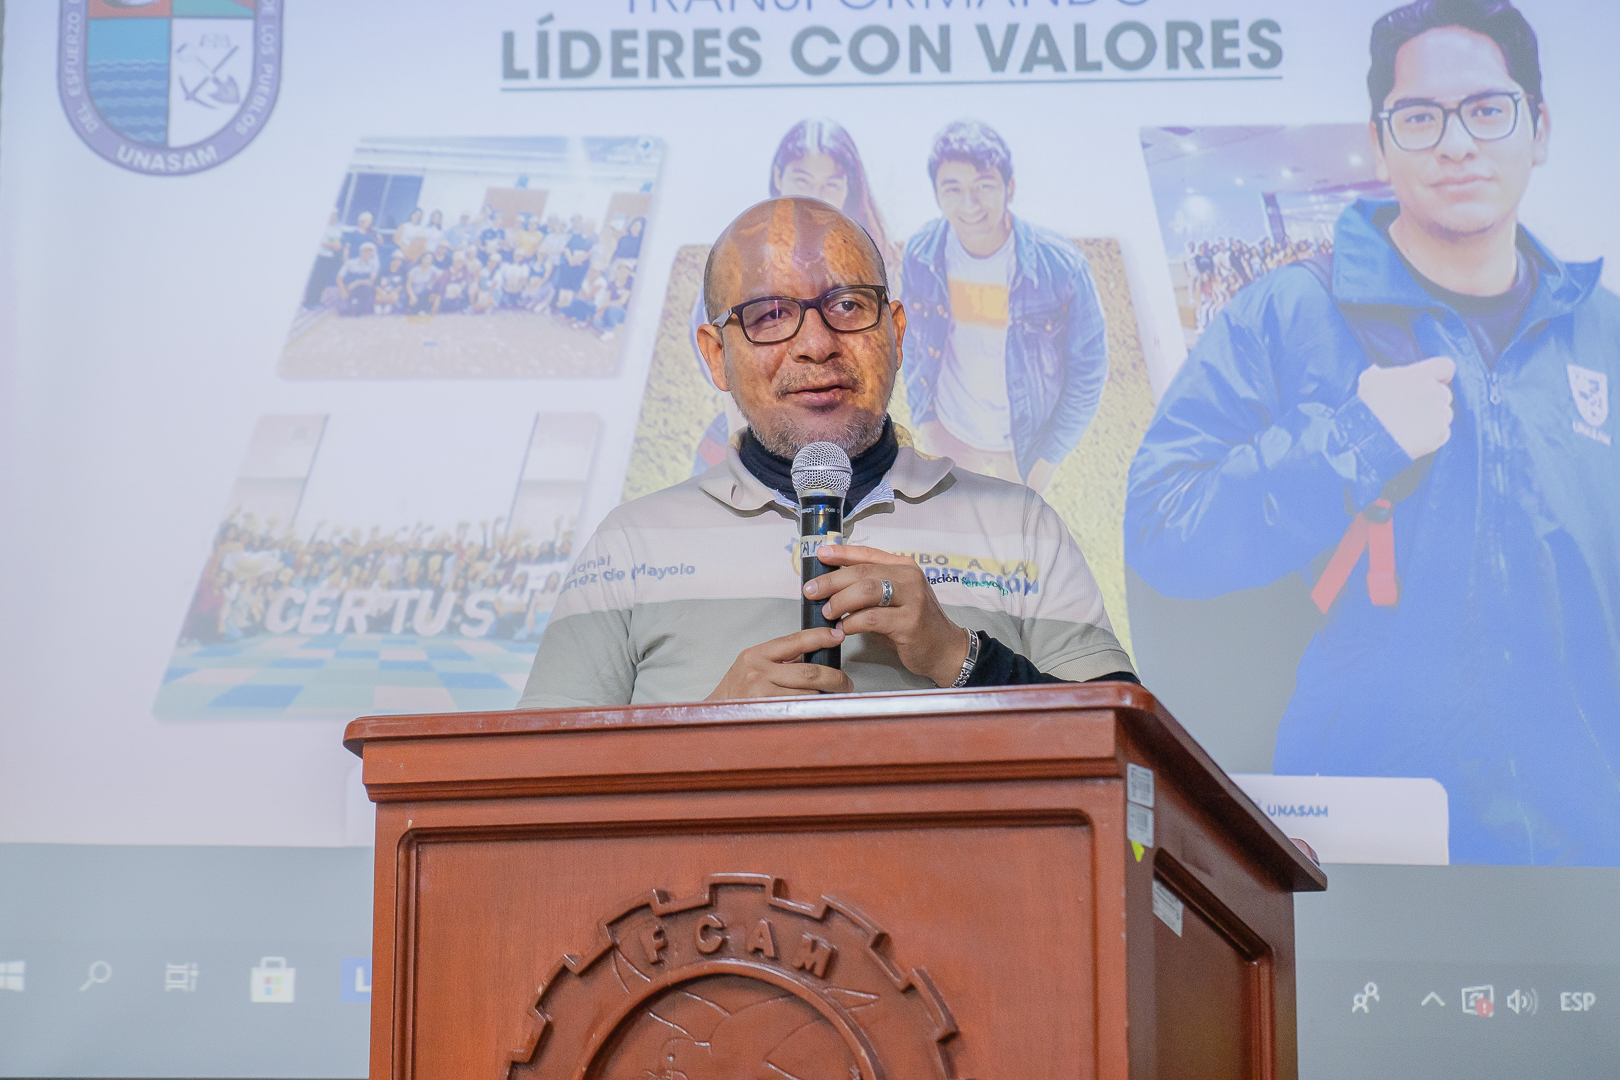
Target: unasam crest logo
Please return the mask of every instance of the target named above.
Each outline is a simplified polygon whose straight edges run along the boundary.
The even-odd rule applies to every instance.
[[[276,100],[280,77],[283,0],[61,0],[58,63],[59,93],[69,120],[82,139],[103,158],[136,173],[187,176],[219,165],[243,149],[262,128]]]
[[[783,880],[766,874],[711,874],[701,892],[678,900],[655,890],[603,919],[590,951],[561,957],[531,1004],[529,1038],[510,1058],[508,1080],[730,1080],[737,1077],[771,1077],[780,1080],[957,1080],[950,1053],[957,1026],[924,968],[904,969],[893,960],[886,934],[865,915],[829,896],[810,903],[790,900]]]

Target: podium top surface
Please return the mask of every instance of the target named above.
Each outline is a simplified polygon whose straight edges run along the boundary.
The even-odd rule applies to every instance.
[[[1327,877],[1253,803],[1148,691],[1130,683],[1091,683],[952,690],[929,690],[579,709],[554,709],[360,717],[346,726],[344,746],[367,761],[366,783],[374,799],[466,797],[490,783],[489,795],[516,794],[513,782],[532,778],[530,794],[584,793],[654,784],[651,773],[712,781],[725,774],[758,777],[761,755],[777,751],[805,727],[842,729],[817,741],[816,761],[796,771],[827,783],[875,769],[894,777],[984,766],[1029,779],[1047,776],[1123,777],[1126,765],[1115,733],[1121,729],[1205,811],[1294,891],[1324,890]],[[659,737],[656,771],[648,769],[649,756],[630,744]],[[658,730],[684,732],[685,751],[675,749]],[[388,781],[374,776],[373,762],[389,759]],[[421,751],[452,744],[457,754],[424,755]],[[532,748],[533,753],[513,752],[515,744]],[[589,748],[572,746],[580,737],[589,740]]]
[[[1146,689],[1124,681],[967,689],[939,689],[619,706],[573,709],[565,708],[370,716],[357,718],[345,728],[344,746],[359,756],[365,744],[385,740],[439,737],[718,724],[790,722],[945,716],[980,713],[1067,710],[1119,710],[1167,721],[1175,736],[1192,747],[1197,745]]]

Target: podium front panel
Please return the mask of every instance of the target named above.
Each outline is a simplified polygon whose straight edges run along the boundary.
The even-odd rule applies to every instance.
[[[768,1077],[796,1080],[1143,1077],[1292,1077],[1292,979],[1290,855],[1267,867],[1249,850],[1277,839],[1186,794],[1165,748],[1122,731],[1109,710],[1051,710],[1037,694],[949,715],[804,716],[676,726],[580,724],[540,716],[543,729],[521,733],[444,717],[437,737],[398,727],[366,744],[366,783],[380,799],[372,1076],[645,1080]],[[1133,763],[1160,770],[1155,844],[1130,844],[1124,769]],[[1174,931],[1153,903],[1181,905]],[[1291,1000],[1279,1025],[1279,986]]]

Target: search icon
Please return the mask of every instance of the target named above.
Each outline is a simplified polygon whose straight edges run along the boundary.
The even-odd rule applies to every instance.
[[[88,990],[90,986],[101,983],[106,983],[111,979],[112,971],[110,964],[104,961],[94,961],[89,968],[87,981],[78,989],[82,992]]]

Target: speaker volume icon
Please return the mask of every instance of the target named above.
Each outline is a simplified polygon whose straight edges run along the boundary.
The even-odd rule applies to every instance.
[[[1533,987],[1528,991],[1516,989],[1507,996],[1506,1005],[1517,1015],[1525,1014],[1534,1015],[1538,1011],[1539,1003],[1537,991]]]

